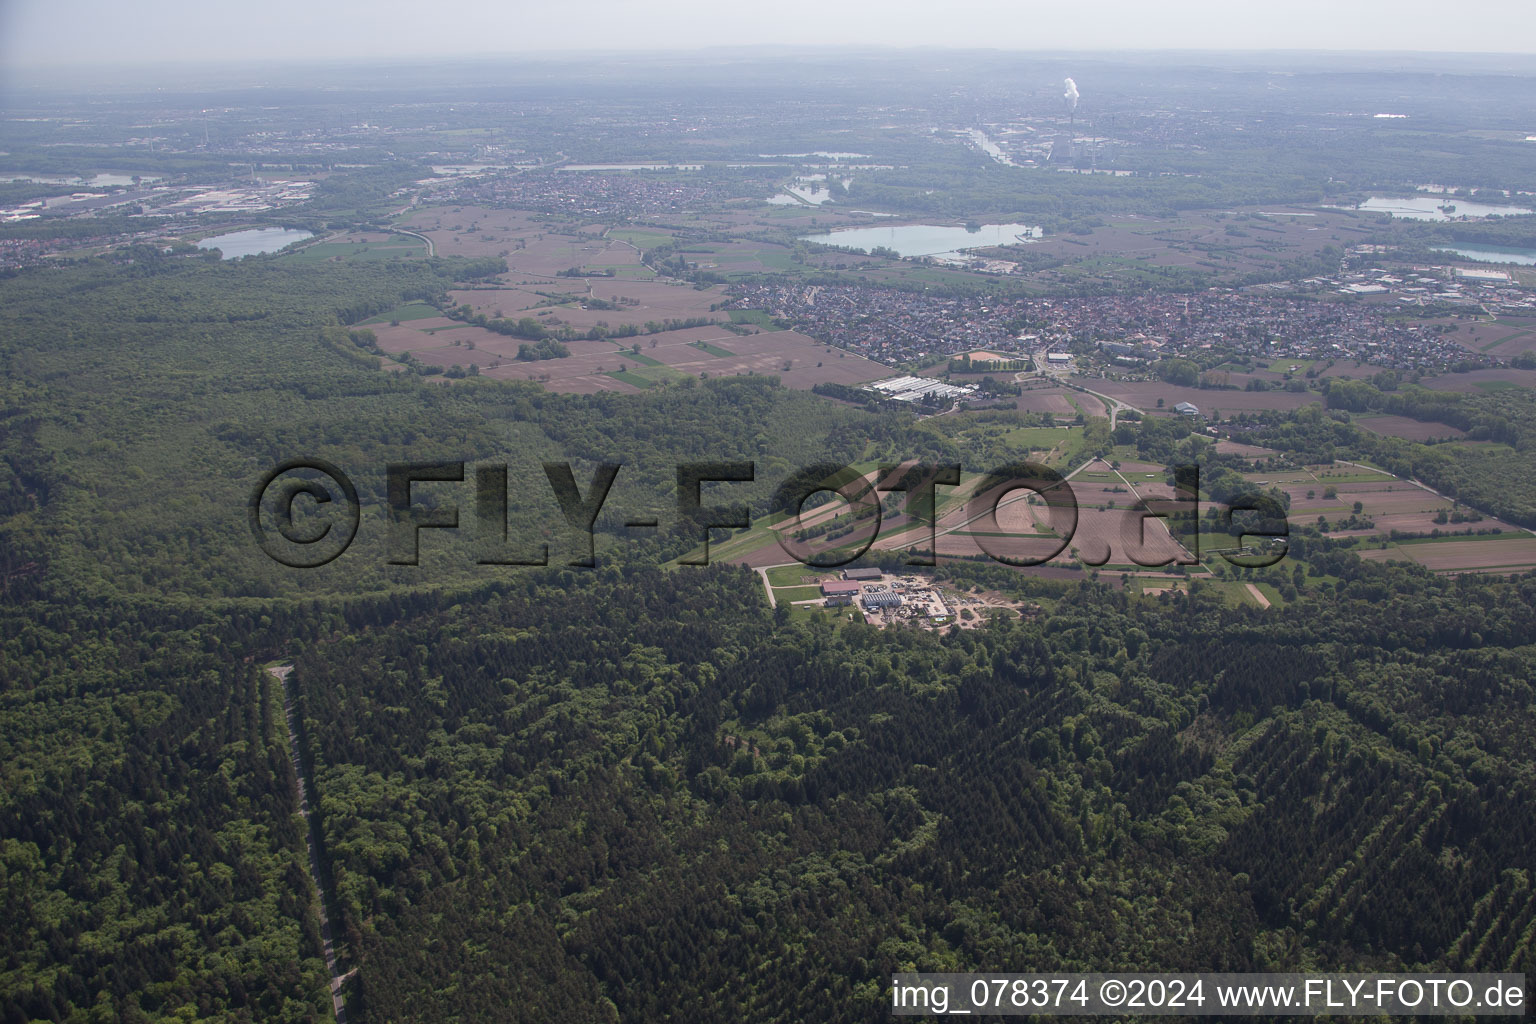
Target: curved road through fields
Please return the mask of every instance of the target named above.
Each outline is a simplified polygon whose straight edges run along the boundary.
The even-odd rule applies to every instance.
[[[427,247],[427,258],[435,258],[435,246],[432,240],[424,234],[400,228],[392,228],[391,230],[399,234],[415,237],[423,241]]]
[[[1122,411],[1130,411],[1141,412],[1136,407],[1107,395],[1089,389],[1081,385],[1074,383],[1066,386],[1102,400],[1108,412],[1111,432],[1116,428],[1118,414]]]
[[[1118,415],[1122,411],[1143,412],[1126,402],[1092,390],[1075,382],[1070,382],[1050,368],[1048,364],[1042,364],[1040,357],[1042,352],[1032,352],[1030,356],[1033,371],[1022,371],[1014,375],[1015,382],[1020,382],[1032,374],[1038,378],[1048,377],[1069,390],[1076,390],[1099,399],[1103,402],[1108,413],[1110,430],[1114,430],[1117,424]]]

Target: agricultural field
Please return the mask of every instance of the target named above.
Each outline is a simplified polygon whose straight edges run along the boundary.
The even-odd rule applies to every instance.
[[[602,224],[565,229],[517,211],[449,207],[416,211],[408,223],[434,240],[440,255],[502,256],[510,268],[498,281],[450,292],[451,301],[487,318],[532,319],[551,334],[634,328],[647,333],[603,341],[567,341],[568,357],[522,362],[516,356],[527,341],[442,317],[437,309],[418,303],[367,320],[384,352],[439,367],[475,367],[480,374],[495,378],[535,380],[562,392],[633,391],[684,378],[756,374],[777,376],[788,387],[807,389],[824,382],[854,385],[888,375],[887,366],[821,345],[801,333],[774,329],[763,314],[731,317],[752,331],[743,335],[710,326],[655,331],[668,321],[725,321],[729,315],[711,310],[724,296],[719,285],[702,290],[682,282],[654,278],[641,264],[637,243],[659,243],[670,236],[634,228],[608,234]],[[614,276],[561,276],[572,268],[587,272],[615,270]]]
[[[1321,519],[1329,525],[1327,536],[1361,538],[1360,556],[1371,559],[1395,558],[1417,562],[1437,571],[1519,571],[1536,566],[1536,537],[1510,523],[1470,510],[1414,482],[1371,467],[1339,463],[1329,466],[1312,466],[1286,472],[1245,473],[1243,477],[1260,489],[1277,488],[1290,496],[1289,520],[1293,526],[1316,526]],[[1265,449],[1230,445],[1244,448],[1243,455],[1255,458],[1266,458]],[[1202,548],[1223,544],[1220,536],[1202,535]],[[1394,531],[1411,539],[1392,541]]]
[[[1094,462],[1070,477],[1069,484],[1078,507],[1076,527],[1065,546],[1054,525],[1064,521],[1032,493],[1022,489],[1003,496],[993,516],[969,502],[984,477],[965,478],[948,501],[941,502],[937,530],[937,552],[946,557],[973,557],[983,554],[1018,559],[1050,559],[1047,564],[1064,567],[1086,560],[1113,568],[1144,569],[1130,557],[1133,546],[1140,561],[1158,563],[1187,556],[1159,519],[1146,520],[1138,529],[1139,514],[1131,510],[1141,500],[1167,496],[1168,490],[1160,469],[1133,464],[1134,479],[1111,469],[1108,463]],[[899,522],[889,530],[884,529],[875,547],[896,550],[927,539],[924,531],[899,532]]]
[[[1509,359],[1528,351],[1536,350],[1536,319],[1502,316],[1496,320],[1485,319],[1446,321],[1425,321],[1438,325],[1447,325],[1450,329],[1448,336],[1471,351]]]
[[[454,302],[469,305],[474,312],[494,318],[498,312],[509,319],[535,315],[546,328],[555,329],[565,325],[582,332],[599,325],[615,328],[631,325],[642,328],[646,323],[704,317],[716,321],[728,319],[724,314],[713,313],[709,308],[721,298],[715,291],[701,291],[682,283],[654,279],[645,281],[602,277],[596,278],[560,278],[508,288],[488,287],[455,290],[450,294]]]
[[[749,239],[738,241],[695,243],[679,246],[675,252],[697,266],[699,270],[713,272],[729,278],[739,277],[792,269],[791,250],[786,247]]]
[[[1513,387],[1536,388],[1536,370],[1524,370],[1507,367],[1456,374],[1448,374],[1427,379],[1423,382],[1425,386],[1433,389],[1464,393]]]
[[[656,229],[628,228],[614,228],[607,232],[608,237],[625,242],[643,251],[660,245],[669,244],[672,240],[672,234]]]
[[[679,372],[665,365],[655,366],[640,365],[632,368],[626,368],[609,372],[608,376],[637,388],[644,389],[689,378]],[[632,354],[631,359],[635,358]]]
[[[562,232],[573,229],[549,223],[537,215],[521,211],[491,209],[469,206],[433,206],[417,210],[397,221],[396,225],[419,233],[431,239],[438,255],[476,257],[506,255],[516,278],[519,271],[539,275],[548,275],[574,265],[574,246],[586,243]]]
[[[731,321],[735,323],[745,323],[754,325],[766,331],[779,330],[779,326],[775,324],[771,316],[763,310],[757,309],[747,309],[743,310],[731,310],[729,314]]]
[[[1394,543],[1362,550],[1360,555],[1366,559],[1411,561],[1436,571],[1504,573],[1525,572],[1536,568],[1536,538],[1521,530],[1517,536],[1508,534],[1467,538],[1447,538]]]
[[[573,393],[634,390],[670,380],[747,375],[777,376],[786,387],[806,390],[825,381],[854,385],[889,375],[889,368],[852,354],[829,350],[802,334],[784,331],[739,336],[713,327],[691,328],[620,340],[563,342],[570,354],[560,358],[526,361],[517,359],[519,348],[529,342],[472,326],[422,319],[393,326],[371,325],[383,350],[397,357],[407,352],[422,363],[441,366],[477,366],[481,374],[492,378],[533,380],[544,384],[549,390]],[[703,341],[710,350],[696,346]]]
[[[414,302],[405,304],[394,309],[361,322],[360,326],[413,322],[414,327],[421,328],[424,322],[429,320],[435,323],[455,323],[442,316],[441,311],[435,307],[423,302]]]
[[[1248,411],[1271,410],[1291,411],[1321,400],[1317,393],[1274,390],[1259,392],[1231,389],[1205,389],[1175,385],[1160,381],[1120,381],[1092,378],[1073,378],[1073,382],[1114,398],[1147,413],[1175,415],[1174,406],[1182,402],[1191,402],[1206,416],[1217,410],[1223,414]],[[1161,399],[1163,404],[1160,408],[1157,403]]]
[[[1070,399],[1074,393],[1064,388],[1032,388],[1025,390],[1014,402],[1015,407],[1021,411],[1050,413],[1054,416],[1075,417],[1079,412]]]
[[[1376,433],[1420,442],[1449,438],[1458,439],[1466,436],[1464,431],[1446,424],[1430,421],[1417,420],[1403,416],[1387,414],[1357,415],[1351,417],[1354,423]]]
[[[328,261],[382,260],[426,257],[427,246],[421,239],[397,233],[352,231],[331,236],[283,254],[282,259],[300,263]]]

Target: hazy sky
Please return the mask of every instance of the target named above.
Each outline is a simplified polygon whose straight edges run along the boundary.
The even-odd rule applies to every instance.
[[[750,0],[579,0],[548,4],[519,0],[38,0],[0,0],[0,64],[13,69],[82,64],[170,63],[281,58],[486,55],[579,50],[692,49],[720,44],[938,46],[1041,50],[1164,49],[1246,50],[1297,49],[1536,53],[1536,0],[1495,0],[1463,5],[1417,0],[1113,0],[1003,3],[990,0],[838,0],[817,3]]]

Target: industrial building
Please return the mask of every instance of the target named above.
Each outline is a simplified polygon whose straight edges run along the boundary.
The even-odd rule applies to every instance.
[[[865,581],[878,581],[883,577],[883,571],[877,568],[857,568],[842,570],[842,580]]]
[[[973,387],[953,385],[931,378],[904,376],[873,383],[865,386],[864,390],[874,392],[886,398],[906,402],[919,402],[931,395],[941,400],[952,401],[971,395],[977,390]]]
[[[866,611],[874,611],[900,607],[904,602],[902,596],[892,591],[874,591],[863,595],[862,601]]]
[[[843,596],[851,597],[858,594],[861,585],[856,582],[829,580],[825,580],[820,583],[821,592],[824,597]]]
[[[1198,407],[1191,403],[1187,402],[1179,402],[1174,407],[1174,411],[1180,414],[1197,418],[1200,414]]]

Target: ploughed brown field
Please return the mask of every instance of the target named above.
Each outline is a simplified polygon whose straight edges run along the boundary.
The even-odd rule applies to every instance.
[[[471,206],[443,206],[426,208],[401,221],[401,225],[432,239],[438,255],[476,257],[506,255],[513,280],[524,274],[551,274],[576,264],[571,257],[571,246],[581,244],[568,227],[547,223],[535,214],[513,210],[490,209]]]
[[[776,376],[787,387],[807,390],[824,381],[856,386],[891,374],[889,367],[854,354],[832,350],[797,332],[783,331],[738,335],[718,327],[700,327],[605,341],[567,341],[568,357],[522,362],[516,358],[520,346],[530,342],[472,326],[418,328],[418,324],[439,324],[437,318],[427,321],[408,321],[397,326],[372,325],[382,349],[392,354],[412,353],[419,361],[441,367],[476,365],[483,376],[500,379],[522,379],[542,382],[549,390],[570,393],[606,391],[636,392],[640,387],[611,375],[625,369],[655,376],[657,380],[747,375]],[[639,344],[641,356],[664,365],[656,367],[637,359],[631,345]],[[724,357],[711,350],[731,353]]]
[[[1373,559],[1394,558],[1417,562],[1437,571],[1520,571],[1536,565],[1536,537],[1509,523],[1487,515],[1473,522],[1436,522],[1437,514],[1455,512],[1456,504],[1411,481],[1350,465],[1338,464],[1280,472],[1243,474],[1259,488],[1277,487],[1291,498],[1289,521],[1296,525],[1314,524],[1320,515],[1333,524],[1354,516],[1353,505],[1358,501],[1362,507],[1361,515],[1375,524],[1367,529],[1332,529],[1330,537],[1359,537],[1369,543],[1356,549],[1363,557]],[[1393,531],[1412,536],[1430,536],[1434,532],[1489,531],[1500,530],[1498,537],[1463,540],[1452,539],[1379,548],[1379,541],[1390,537]],[[1274,453],[1249,446],[1241,446],[1243,455],[1260,459]],[[1327,487],[1335,488],[1335,497],[1325,497]],[[1369,479],[1351,480],[1347,477],[1369,475]]]
[[[1049,413],[1055,416],[1076,417],[1077,411],[1066,396],[1069,392],[1065,389],[1038,389],[1024,391],[1014,402],[1016,408],[1021,411],[1040,413]],[[1080,396],[1079,401],[1090,396]],[[1094,405],[1102,405],[1096,401]]]
[[[1460,438],[1466,436],[1464,431],[1446,424],[1430,421],[1421,421],[1397,415],[1382,414],[1367,416],[1355,416],[1354,423],[1375,433],[1416,441],[1422,441],[1439,438]]]
[[[567,325],[582,332],[601,323],[613,328],[629,325],[642,326],[648,322],[703,317],[723,322],[729,315],[709,310],[722,299],[717,290],[700,291],[689,285],[664,279],[638,280],[601,278],[560,278],[553,281],[508,288],[456,290],[450,293],[455,303],[470,305],[475,312],[494,318],[498,314],[515,320],[529,315],[552,327]],[[591,298],[619,304],[619,309],[583,308]]]
[[[1528,388],[1536,387],[1536,371],[1506,368],[1478,370],[1459,374],[1449,374],[1427,379],[1423,382],[1425,386],[1433,389],[1458,392],[1475,392],[1485,389],[1481,386],[1491,384],[1495,386],[1512,384]]]
[[[1407,544],[1385,549],[1368,549],[1361,552],[1362,556],[1374,560],[1402,560],[1413,561],[1437,571],[1518,572],[1536,566],[1536,538],[1522,532],[1517,536],[1469,540],[1443,540],[1430,543]]]
[[[685,282],[656,277],[642,262],[643,246],[613,235],[600,223],[572,227],[553,223],[528,212],[469,207],[426,208],[409,219],[408,226],[432,239],[440,255],[500,256],[510,269],[496,280],[450,292],[453,301],[489,318],[534,319],[553,335],[566,328],[579,333],[693,319],[728,322],[729,314],[711,309],[725,298],[722,286],[699,289]],[[671,380],[742,375],[777,376],[786,387],[808,389],[819,383],[863,384],[891,373],[882,363],[820,345],[805,335],[790,331],[737,334],[720,327],[701,327],[593,341],[567,341],[568,358],[519,362],[517,352],[528,341],[441,318],[372,327],[386,353],[409,353],[428,365],[477,367],[483,377],[540,381],[550,390],[569,393],[632,392]],[[717,243],[686,255],[701,267],[756,272],[765,269],[758,257],[778,248],[764,242]],[[571,270],[612,272],[613,276],[561,276]],[[652,245],[667,232],[640,228],[653,236]]]
[[[942,555],[957,557],[985,554],[1015,558],[1042,558],[1061,548],[1048,564],[1063,565],[1078,557],[1100,563],[1127,564],[1133,552],[1144,562],[1156,563],[1180,556],[1183,552],[1159,520],[1145,520],[1145,527],[1135,525],[1144,517],[1130,509],[1139,495],[1121,482],[1083,481],[1080,476],[1069,481],[1078,507],[1076,526],[1067,545],[1062,547],[1060,535],[1048,533],[1049,525],[1065,521],[1045,506],[1020,497],[1025,491],[1015,491],[998,504],[995,520],[987,518],[968,523],[975,510],[970,507],[953,509],[939,520],[937,550]],[[907,547],[918,534],[876,542],[882,547]],[[1148,492],[1137,483],[1137,491]],[[1159,480],[1158,491],[1166,489]],[[1117,507],[1107,507],[1112,500]]]

